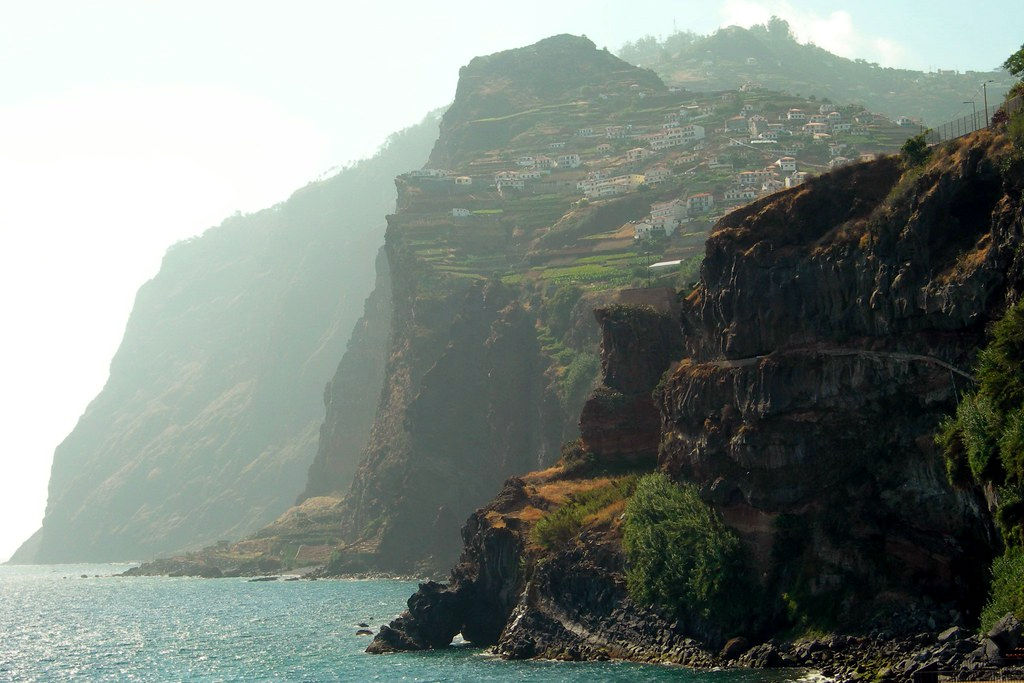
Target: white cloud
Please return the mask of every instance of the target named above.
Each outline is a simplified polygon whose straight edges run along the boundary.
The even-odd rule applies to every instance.
[[[852,14],[845,10],[836,10],[826,14],[795,7],[786,0],[726,0],[720,10],[721,26],[738,25],[746,28],[758,24],[763,24],[773,15],[781,17],[788,22],[794,35],[800,42],[811,43],[840,56],[853,59],[858,58],[879,63],[883,66],[913,68],[917,62],[910,50],[898,42],[889,38],[868,35],[855,26]]]

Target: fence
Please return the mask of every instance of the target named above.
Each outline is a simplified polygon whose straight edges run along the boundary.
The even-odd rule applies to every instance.
[[[969,115],[961,117],[924,131],[927,143],[934,144],[955,139],[987,127],[991,124],[992,116],[988,116],[988,121],[984,112],[974,112]],[[1007,115],[1011,115],[1024,108],[1024,97],[1019,95],[1003,103],[1002,107]]]

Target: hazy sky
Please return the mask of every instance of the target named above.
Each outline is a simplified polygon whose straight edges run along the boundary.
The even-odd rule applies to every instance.
[[[667,35],[676,27],[704,33],[723,25],[760,23],[775,13],[789,20],[798,37],[842,55],[913,68],[985,69],[995,67],[1024,41],[1024,16],[1017,2],[814,2],[762,0],[677,1],[533,1],[494,4],[470,0],[362,3],[219,1],[29,2],[0,0],[0,307],[4,319],[0,345],[0,557],[6,558],[41,522],[52,452],[102,385],[138,286],[155,273],[164,249],[173,242],[198,233],[237,210],[251,211],[268,206],[335,165],[370,154],[389,133],[418,120],[429,110],[447,103],[453,95],[459,67],[476,55],[527,44],[557,32],[581,33],[612,50],[642,34]]]

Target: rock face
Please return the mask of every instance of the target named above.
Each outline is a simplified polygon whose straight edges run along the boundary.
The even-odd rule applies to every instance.
[[[383,385],[390,333],[391,297],[390,275],[386,254],[382,248],[376,260],[376,285],[365,303],[363,316],[356,324],[334,376],[324,391],[325,418],[320,430],[317,453],[309,468],[306,487],[298,502],[316,496],[344,494],[350,485],[369,437],[377,407],[377,399]]]
[[[366,454],[344,503],[343,536],[351,546],[337,571],[358,571],[368,567],[406,573],[419,567],[431,571],[458,556],[458,517],[482,504],[509,473],[537,468],[542,452],[555,452],[556,444],[542,445],[546,419],[543,413],[546,362],[541,357],[533,320],[502,285],[472,286],[439,302],[416,301],[411,308],[397,314],[387,382]]]
[[[925,596],[968,613],[980,605],[993,541],[987,511],[976,491],[951,491],[932,436],[940,419],[955,407],[958,391],[970,384],[970,359],[986,323],[998,315],[1017,286],[1020,207],[995,165],[1003,140],[986,134],[942,152],[921,176],[894,190],[899,174],[894,157],[852,167],[818,178],[797,190],[777,194],[724,217],[709,240],[699,289],[689,298],[682,315],[689,356],[671,375],[662,394],[663,442],[659,464],[675,477],[696,483],[748,543],[779,592],[796,593],[809,604],[832,603],[844,624],[882,609],[881,600],[915,602]]]
[[[575,436],[575,424],[589,385],[570,398],[558,382],[563,369],[541,345],[545,298],[540,290],[502,282],[500,266],[488,276],[467,277],[466,262],[510,264],[529,257],[531,247],[571,205],[570,197],[553,213],[517,209],[459,222],[451,220],[452,196],[448,188],[414,178],[399,177],[397,211],[389,219],[386,243],[392,286],[391,330],[383,389],[362,461],[341,507],[343,546],[327,572],[344,573],[372,570],[440,576],[460,555],[459,523],[486,502],[507,477],[553,463],[564,441]],[[436,168],[469,168],[479,151],[500,148],[521,131],[516,113],[539,106],[574,107],[584,88],[627,94],[633,85],[658,94],[667,90],[653,73],[630,66],[582,38],[558,35],[531,46],[475,59],[461,71],[455,100],[442,119],[441,132],[429,162]],[[615,209],[585,211],[570,232],[604,231],[648,210],[649,202],[635,197],[608,202]],[[583,355],[595,351],[593,319],[588,316],[580,326],[570,319],[557,334],[567,353]],[[456,268],[437,267],[436,252],[461,254]],[[433,257],[423,253],[425,245],[436,246]]]
[[[544,549],[531,542],[530,524],[556,505],[543,493],[571,474],[557,468],[511,480],[495,502],[474,514],[464,530],[465,551],[448,585],[427,585],[410,602],[410,611],[379,634],[371,652],[443,646],[465,623],[467,606],[491,600],[493,622],[467,639],[510,657],[605,658],[751,666],[811,666],[837,676],[892,680],[941,668],[982,672],[1001,655],[997,641],[972,639],[948,622],[970,623],[985,591],[985,572],[996,541],[981,492],[951,489],[932,439],[938,420],[954,408],[957,392],[971,382],[969,370],[984,329],[1021,292],[1022,178],[998,170],[1007,141],[987,131],[937,150],[926,167],[904,175],[893,158],[849,167],[764,199],[723,218],[709,240],[700,283],[682,305],[676,327],[651,311],[612,308],[598,313],[602,328],[602,385],[583,409],[582,439],[605,465],[630,461],[629,440],[614,437],[621,429],[632,434],[634,448],[645,451],[652,445],[649,409],[658,411],[658,466],[673,477],[696,484],[702,496],[738,532],[767,594],[786,601],[786,613],[766,614],[765,633],[707,635],[632,603],[625,589],[620,533],[614,516],[586,524],[567,546]],[[851,635],[793,643],[763,639],[794,622],[830,621]],[[467,579],[505,566],[500,587]],[[656,402],[647,409],[640,399],[656,386]],[[506,538],[498,555],[486,539]],[[1019,634],[1019,625],[1010,624],[996,635]]]
[[[595,310],[595,314],[602,333],[602,386],[592,394],[584,406],[580,420],[582,441],[586,449],[605,461],[627,460],[654,463],[660,439],[660,416],[652,398],[652,391],[664,373],[682,353],[682,338],[678,324],[672,317],[646,306],[616,305]]]
[[[334,371],[373,280],[373,256],[383,243],[384,215],[394,203],[393,177],[423,163],[438,128],[433,119],[394,137],[377,156],[296,192],[287,202],[255,214],[235,217],[169,250],[156,277],[140,289],[120,347],[111,364],[108,382],[55,453],[45,520],[36,540],[14,556],[16,562],[114,561],[143,558],[242,536],[269,522],[289,507],[303,488],[305,473],[316,452],[319,426],[323,419],[322,390]]]

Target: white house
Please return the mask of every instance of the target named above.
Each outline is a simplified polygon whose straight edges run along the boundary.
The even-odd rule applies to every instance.
[[[414,177],[432,177],[430,178],[446,177],[452,175],[451,170],[442,169],[424,168],[410,172],[410,175]]]
[[[642,221],[631,222],[634,230],[634,239],[640,240],[641,239],[646,239],[651,237],[654,227],[650,222]]]
[[[785,179],[785,187],[789,188],[797,186],[804,183],[809,175],[805,172],[801,172],[797,171]]]
[[[663,229],[666,235],[671,235],[678,226],[680,219],[686,216],[686,206],[684,202],[680,200],[673,200],[669,201],[655,203],[651,205],[651,223],[657,228]]]
[[[581,164],[581,158],[579,154],[574,153],[572,154],[564,154],[557,157],[557,164],[559,168],[578,168]]]
[[[906,116],[901,116],[896,119],[895,123],[899,126],[904,127],[915,125],[913,121],[910,117]]]
[[[724,201],[734,203],[744,201],[749,201],[757,198],[758,194],[758,191],[752,188],[730,188],[723,193]]]
[[[764,170],[759,170],[755,171],[746,171],[740,172],[737,176],[737,181],[740,187],[756,187],[762,185],[765,181],[771,177],[771,173]]]
[[[577,130],[577,136],[582,137],[594,137],[594,129],[591,127],[586,127]]]
[[[639,147],[628,150],[626,154],[627,161],[634,162],[642,160],[647,154],[647,150]]]
[[[687,198],[686,202],[687,214],[706,213],[712,210],[715,206],[714,197],[709,193],[698,193]]]
[[[602,143],[596,147],[597,153],[608,153],[612,151],[612,145],[606,143]]]
[[[690,124],[679,129],[683,138],[687,141],[693,141],[703,139],[705,136],[705,128],[702,126],[694,124]]]
[[[831,131],[834,133],[849,132],[852,128],[852,124],[848,122],[834,122],[831,127]]]
[[[821,104],[819,108],[819,113],[824,114],[828,114],[836,111],[835,105],[831,104]]]
[[[451,211],[451,215],[454,217],[468,217],[471,215],[471,211],[466,208],[453,208]]]
[[[457,176],[454,180],[455,185],[461,185],[466,186],[472,184],[472,178],[468,176]]]
[[[657,164],[646,169],[644,174],[646,183],[651,184],[662,182],[671,178],[672,177],[672,173],[668,166],[664,164]]]
[[[796,159],[790,156],[783,156],[776,161],[775,164],[783,173],[789,173],[797,171],[797,164]]]
[[[786,120],[791,121],[807,121],[807,115],[800,109],[793,108],[788,111],[786,115]]]
[[[548,145],[549,149],[557,149],[564,148],[566,143],[563,141],[559,141],[557,142],[553,142]]]
[[[535,162],[533,156],[528,155],[524,155],[517,158],[516,163],[520,166],[533,166]]]

